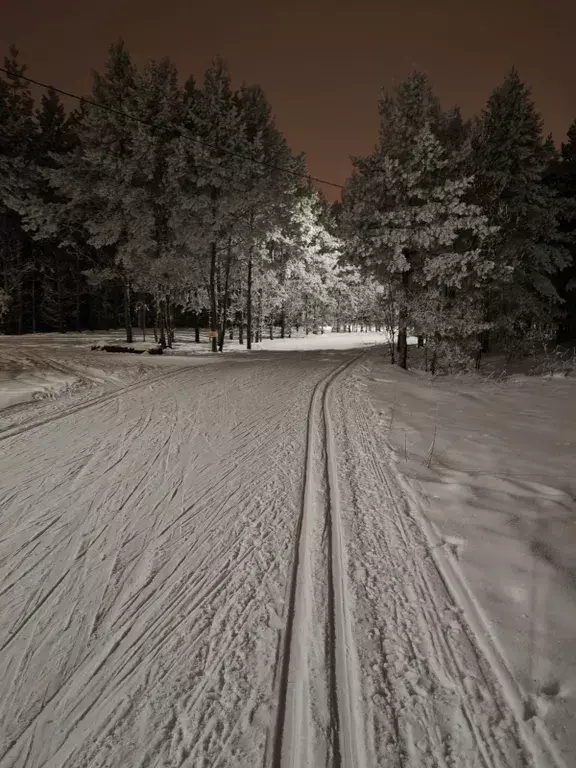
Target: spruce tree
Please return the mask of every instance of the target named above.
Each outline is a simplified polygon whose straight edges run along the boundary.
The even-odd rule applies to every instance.
[[[374,155],[354,161],[355,171],[346,188],[344,199],[344,230],[348,235],[348,254],[353,261],[380,281],[390,304],[395,307],[400,366],[407,367],[407,335],[409,327],[425,338],[432,349],[433,366],[441,353],[453,361],[470,357],[483,322],[478,310],[479,292],[493,264],[483,259],[479,247],[489,232],[486,219],[479,208],[467,201],[472,180],[465,172],[470,156],[464,128],[457,113],[443,114],[426,78],[418,73],[399,86],[394,97],[384,96],[380,106],[380,140]]]
[[[560,296],[564,302],[563,307],[564,313],[559,325],[559,341],[573,341],[576,337],[576,119],[571,125],[567,133],[567,141],[562,144],[558,159],[552,165],[549,176],[549,182],[557,195],[560,206],[559,217],[561,237],[569,255],[568,262],[564,269],[557,275],[556,285]]]
[[[494,91],[475,128],[473,141],[475,182],[474,198],[498,230],[485,244],[486,259],[494,259],[495,267],[485,303],[485,316],[510,354],[522,351],[526,339],[536,335],[545,337],[553,332],[555,315],[560,306],[560,298],[554,285],[554,275],[567,264],[567,254],[559,239],[558,224],[559,202],[554,190],[546,183],[545,176],[553,155],[552,145],[542,136],[542,121],[534,106],[529,90],[513,68],[500,87]]]
[[[70,327],[81,330],[81,303],[86,284],[82,270],[86,267],[81,258],[80,247],[63,249],[53,240],[39,240],[35,248],[35,302],[39,307],[39,327],[43,330],[56,330],[63,332]],[[71,151],[75,143],[74,123],[75,117],[68,117],[57,93],[50,90],[42,96],[40,107],[36,113],[37,135],[35,145],[35,159],[37,170],[34,181],[34,192],[28,195],[28,202],[36,200],[43,206],[53,206],[56,201],[53,190],[41,171],[57,168],[57,158]]]
[[[33,264],[31,243],[23,229],[20,215],[15,208],[15,201],[29,181],[32,174],[34,143],[36,132],[33,116],[33,99],[27,84],[17,76],[25,73],[26,67],[19,63],[17,48],[11,47],[9,54],[4,60],[4,66],[10,74],[0,78],[0,288],[2,292],[3,320],[5,331],[22,333],[30,327],[30,309],[27,301],[28,289],[33,279]]]

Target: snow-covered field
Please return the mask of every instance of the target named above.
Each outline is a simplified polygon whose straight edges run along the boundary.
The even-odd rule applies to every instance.
[[[288,766],[292,768],[397,766],[488,767],[573,765],[576,745],[568,724],[574,715],[574,542],[574,381],[525,380],[495,385],[433,384],[389,366],[369,335],[327,334],[299,341],[273,341],[252,354],[147,356],[98,353],[87,350],[86,336],[0,338],[0,365],[13,372],[57,370],[76,382],[63,396],[5,408],[0,418],[0,768],[160,766]]]

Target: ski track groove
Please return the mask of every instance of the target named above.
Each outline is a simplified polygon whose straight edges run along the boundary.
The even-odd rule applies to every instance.
[[[307,728],[314,692],[309,678],[318,674],[317,670],[309,670],[312,576],[314,555],[309,540],[314,526],[316,495],[323,489],[326,493],[323,519],[326,532],[330,532],[326,578],[329,598],[326,632],[328,651],[325,670],[319,674],[328,676],[327,694],[331,718],[331,744],[327,745],[335,767],[363,768],[364,760],[360,744],[354,704],[349,697],[357,698],[350,689],[354,684],[350,667],[353,641],[345,601],[345,575],[341,568],[342,546],[339,528],[339,506],[333,455],[334,446],[332,438],[327,396],[334,381],[362,357],[362,353],[339,365],[317,384],[313,392],[307,418],[307,431],[300,510],[296,525],[284,634],[278,658],[278,701],[275,727],[271,742],[269,759],[273,768],[303,768],[310,763],[313,744]],[[321,478],[316,477],[315,463],[319,455],[323,457]],[[315,433],[318,428],[324,434],[319,440]]]
[[[0,440],[18,435],[4,461],[8,469],[0,478],[0,578],[4,578],[0,601],[0,768],[81,768],[238,766],[272,768],[367,768],[372,765],[437,768],[544,768],[527,748],[528,726],[517,722],[490,662],[436,561],[419,523],[399,495],[393,467],[374,432],[364,384],[351,368],[370,353],[338,354],[330,361],[285,365],[279,358],[260,364],[181,368],[107,393],[40,422],[0,433]],[[83,411],[81,431],[69,416]],[[370,374],[370,364],[361,362],[355,370]],[[252,393],[244,401],[235,397],[240,390]]]
[[[452,670],[449,679],[456,679],[463,684],[463,674],[456,661],[454,653],[449,647],[445,634],[441,631],[442,623],[434,602],[433,593],[425,579],[418,559],[414,559],[413,563],[416,580],[414,584],[418,587],[418,594],[410,601],[411,605],[416,607],[421,616],[421,627],[430,639],[431,647],[436,650],[432,657],[444,658],[444,662]],[[493,766],[493,761],[486,755],[486,745],[492,741],[491,737],[483,733],[482,740],[478,740],[478,733],[472,724],[475,720],[474,716],[470,714],[467,702],[471,697],[463,690],[460,696],[460,705],[465,715],[477,747],[481,750],[486,765]],[[393,510],[395,506],[394,499],[390,491],[388,478],[374,458],[374,452],[365,442],[364,447],[364,457],[370,457],[371,469],[379,479],[380,487],[385,490]],[[407,548],[410,546],[409,539],[402,517],[402,513],[393,514],[394,524],[401,537],[403,543]],[[365,418],[357,411],[355,416],[365,423],[357,434],[366,435],[366,430],[369,426]],[[393,557],[389,547],[386,554],[382,552],[383,556]],[[475,713],[478,722],[482,722],[483,718]],[[437,759],[441,758],[441,754],[437,754]]]
[[[315,381],[329,367],[309,365],[310,377],[286,371],[274,361],[268,368],[287,397],[267,396],[262,404],[253,398],[248,409],[234,408],[242,417],[229,419],[233,442],[215,432],[211,414],[225,407],[222,392],[213,392],[217,376],[202,374],[203,392],[186,395],[198,369],[185,370],[112,393],[113,403],[101,400],[85,404],[83,423],[97,425],[103,436],[91,446],[90,433],[74,447],[75,422],[62,412],[41,432],[26,424],[10,461],[28,460],[27,442],[51,450],[57,433],[65,434],[69,449],[48,461],[49,452],[30,459],[30,469],[6,476],[14,486],[0,493],[10,504],[0,523],[0,555],[19,605],[28,608],[10,629],[4,623],[3,679],[8,696],[0,706],[0,767],[28,766],[54,768],[135,764],[198,765],[208,758],[233,761],[263,747],[266,727],[253,745],[245,742],[240,722],[249,722],[271,694],[266,664],[273,664],[278,630],[272,623],[259,641],[262,617],[268,621],[267,600],[282,598],[276,584],[283,571],[290,531],[286,494],[296,493],[298,481],[289,458],[302,437],[300,415]],[[244,655],[269,648],[251,689],[243,681]],[[172,713],[162,726],[147,702],[163,701],[157,694],[168,689],[175,698]],[[131,738],[145,718],[147,731],[165,734],[143,751]],[[234,377],[234,384],[249,390],[259,379],[251,364]],[[36,689],[23,693],[22,683],[43,669]],[[205,433],[219,461],[196,447]],[[24,589],[32,578],[54,591]],[[60,612],[64,645],[51,621]],[[59,464],[59,483],[52,480],[54,459]],[[133,407],[130,397],[138,403],[146,397],[147,408]],[[182,410],[182,392],[193,406]],[[226,699],[241,696],[237,710]],[[39,666],[43,657],[52,659],[48,668]],[[215,710],[210,701],[223,701]],[[51,723],[63,723],[58,732]]]
[[[384,450],[382,463],[376,459],[383,453],[375,447],[367,412],[359,404],[368,400],[364,384],[356,378],[354,391],[347,398],[347,404],[354,403],[341,422],[345,444],[348,445],[346,420],[353,422],[360,444],[362,457],[367,461],[385,500],[384,520],[398,536],[398,542],[407,552],[414,595],[411,599],[401,578],[402,568],[398,568],[396,577],[391,584],[394,604],[401,610],[393,614],[382,607],[379,611],[380,615],[394,616],[394,622],[384,622],[384,634],[380,633],[381,644],[389,631],[391,643],[396,631],[405,632],[402,626],[409,616],[406,607],[417,611],[422,637],[428,636],[430,652],[425,657],[431,671],[453,688],[481,765],[486,768],[504,768],[510,765],[562,766],[546,738],[544,754],[534,745],[532,736],[518,717],[517,707],[512,706],[491,655],[485,653],[477,643],[478,637],[468,623],[467,606],[460,604],[446,581],[422,530],[420,522],[409,510],[399,506],[398,495],[391,487],[396,471],[387,459],[388,449]],[[379,560],[395,562],[398,558],[391,546],[391,539],[374,529],[362,536],[379,549]],[[434,747],[435,764],[444,765],[445,737],[439,740],[432,735],[432,718],[427,728]],[[457,624],[457,632],[445,631],[441,612],[448,608],[453,611]],[[394,676],[386,681],[392,703],[402,686]],[[397,757],[402,760],[408,745],[404,738],[397,746]],[[476,765],[472,756],[464,764]],[[382,652],[384,663],[386,668],[386,653]]]

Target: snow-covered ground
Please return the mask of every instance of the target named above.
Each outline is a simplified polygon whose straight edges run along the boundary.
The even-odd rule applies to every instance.
[[[498,381],[476,377],[430,381],[419,374],[403,372],[373,358],[362,388],[376,410],[381,438],[395,448],[385,464],[398,479],[408,513],[421,521],[434,557],[443,560],[439,565],[474,619],[481,639],[491,644],[510,697],[520,701],[528,724],[537,730],[544,724],[571,766],[576,760],[576,733],[572,727],[576,711],[576,446],[576,379],[514,376]]]
[[[166,766],[333,766],[554,767],[573,765],[576,748],[567,726],[574,713],[574,659],[568,636],[576,615],[573,590],[574,492],[570,456],[573,381],[474,386],[430,383],[386,365],[381,349],[364,349],[367,334],[358,335],[355,349],[302,349],[302,344],[329,344],[327,335],[304,340],[297,351],[265,349],[249,354],[156,357],[89,352],[85,336],[0,339],[1,360],[75,373],[79,388],[61,398],[5,409],[0,439],[0,768]],[[530,685],[521,654],[529,647],[534,685]],[[536,439],[524,446],[530,424]]]

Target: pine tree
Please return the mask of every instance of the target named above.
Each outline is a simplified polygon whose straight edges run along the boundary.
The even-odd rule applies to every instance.
[[[567,264],[567,255],[558,238],[559,203],[554,191],[544,178],[553,156],[551,143],[542,137],[542,121],[536,110],[528,89],[513,69],[500,87],[493,92],[475,129],[473,142],[475,179],[474,198],[487,214],[491,224],[499,229],[485,244],[486,258],[494,258],[495,268],[485,304],[485,315],[510,354],[521,351],[524,340],[532,334],[550,335],[553,331],[555,314],[561,302],[553,282],[554,274]]]
[[[39,324],[42,329],[64,331],[70,326],[77,330],[81,329],[81,304],[86,285],[82,271],[85,266],[80,256],[80,247],[64,249],[58,247],[54,241],[40,240],[35,246],[34,303],[33,314],[36,319],[36,302],[39,306]],[[40,198],[42,206],[55,204],[55,197],[51,187],[42,174],[42,169],[53,169],[58,166],[55,158],[70,152],[75,143],[74,122],[76,116],[68,117],[57,93],[50,90],[42,96],[40,107],[36,113],[37,135],[35,145],[35,161],[37,168],[34,181],[34,192],[28,195],[28,201]]]
[[[258,300],[257,315],[262,315],[262,295],[259,287],[254,295],[255,282],[259,280],[263,285],[263,275],[271,269],[285,270],[286,244],[287,237],[293,226],[293,218],[299,186],[297,177],[303,170],[303,158],[293,157],[286,141],[275,125],[270,107],[260,87],[242,87],[236,95],[236,99],[244,125],[246,146],[244,152],[246,158],[254,158],[255,162],[246,161],[244,169],[242,205],[236,231],[245,244],[240,264],[245,269],[245,312],[247,349],[251,348],[253,332],[252,321],[255,294]],[[278,169],[289,169],[287,174]]]
[[[344,199],[344,226],[348,236],[348,255],[363,271],[376,277],[382,284],[391,306],[395,308],[400,366],[407,367],[407,334],[409,327],[427,339],[435,363],[441,353],[452,358],[458,349],[458,357],[469,357],[482,324],[477,305],[480,286],[492,269],[492,262],[483,258],[479,246],[490,231],[480,208],[466,201],[472,181],[465,173],[469,157],[465,134],[457,113],[443,114],[426,78],[416,73],[398,88],[394,98],[385,95],[380,104],[380,141],[374,155],[354,161],[355,171],[346,188]]]
[[[559,327],[559,337],[561,341],[574,340],[576,336],[576,119],[570,127],[567,133],[567,141],[562,144],[560,154],[550,169],[549,182],[556,193],[560,207],[559,214],[560,232],[569,256],[567,265],[558,275],[555,283],[559,294],[563,301],[564,316],[561,320]]]
[[[9,55],[4,60],[4,67],[11,73],[0,79],[0,287],[3,293],[3,319],[5,329],[10,332],[24,333],[29,320],[29,309],[26,302],[27,290],[32,278],[33,266],[30,241],[23,230],[20,216],[14,206],[14,201],[30,178],[35,135],[36,131],[33,118],[33,101],[28,85],[17,76],[26,72],[26,67],[19,63],[17,48],[11,47]]]

